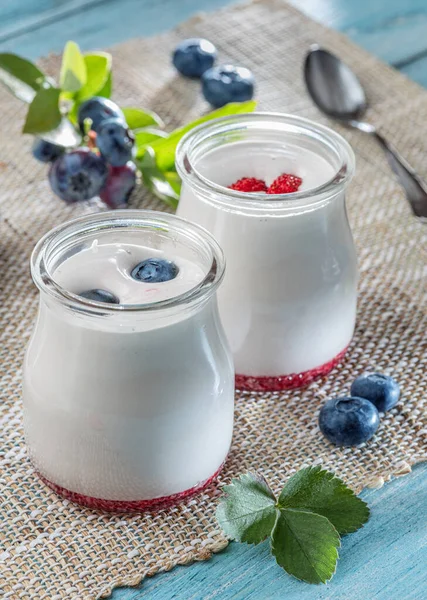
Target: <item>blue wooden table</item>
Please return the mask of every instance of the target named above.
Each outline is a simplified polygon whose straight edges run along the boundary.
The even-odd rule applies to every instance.
[[[147,580],[138,588],[123,588],[115,590],[110,600],[232,600],[427,600],[427,464],[417,466],[412,474],[388,484],[380,490],[369,490],[362,493],[372,509],[372,518],[362,530],[344,539],[337,574],[328,586],[310,586],[288,577],[269,555],[267,544],[255,547],[232,543],[227,549],[209,561],[175,569]],[[151,35],[170,28],[200,10],[212,10],[229,4],[231,0],[19,0],[15,2],[4,0],[0,2],[0,51],[12,51],[33,58],[53,52],[60,52],[68,38],[77,41],[83,49],[106,47],[133,37]],[[294,0],[294,4],[314,18],[345,33],[356,42],[427,87],[427,0]]]

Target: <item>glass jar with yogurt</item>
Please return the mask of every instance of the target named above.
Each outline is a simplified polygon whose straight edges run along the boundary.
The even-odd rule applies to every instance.
[[[222,118],[199,126],[185,135],[177,149],[176,165],[183,182],[177,215],[190,219],[208,229],[221,245],[227,259],[227,273],[219,295],[220,314],[234,355],[237,387],[256,391],[289,389],[302,386],[327,373],[341,360],[352,338],[355,324],[358,276],[356,254],[345,207],[345,191],[354,171],[354,155],[348,143],[334,131],[306,119],[280,114],[254,113]],[[283,172],[303,179],[299,191],[283,194],[250,193],[233,190],[228,187],[243,177],[252,177],[265,181],[268,187]]]
[[[174,216],[156,212],[127,210],[92,215],[61,225],[42,238],[34,250],[31,265],[33,278],[40,291],[39,315],[26,355],[24,369],[24,427],[31,460],[42,479],[57,492],[74,501],[96,508],[116,510],[138,510],[173,503],[206,486],[216,475],[225,461],[233,437],[234,373],[231,354],[218,315],[216,294],[223,278],[225,265],[222,251],[214,239],[203,229]]]

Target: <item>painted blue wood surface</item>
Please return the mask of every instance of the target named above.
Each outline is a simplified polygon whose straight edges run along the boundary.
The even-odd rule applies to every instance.
[[[234,0],[21,0],[15,1],[1,0],[0,5],[0,51],[13,51],[32,58],[61,50],[68,39],[75,39],[84,49],[108,46],[133,37],[150,35],[166,30],[199,10],[213,10],[230,3]],[[411,76],[423,83],[426,79],[425,72],[426,64],[423,60],[427,55],[427,0],[331,0],[292,0],[294,4],[311,16],[328,25],[344,32],[356,42],[383,59],[400,67],[420,58],[420,66],[411,70]]]
[[[256,547],[232,543],[226,550],[209,561],[175,569],[147,580],[137,589],[122,588],[115,590],[110,600],[207,600],[211,599],[262,600],[421,600],[427,599],[427,465],[417,466],[413,474],[389,484],[380,490],[363,492],[372,509],[372,518],[364,529],[344,539],[337,575],[328,586],[310,586],[296,581],[284,574],[271,558],[266,544]],[[84,49],[105,47],[132,37],[151,35],[170,28],[200,10],[214,10],[233,1],[225,0],[0,0],[0,51],[13,51],[32,58],[60,51],[67,39],[75,39]],[[353,40],[383,59],[396,65],[409,76],[427,87],[427,0],[293,0],[294,4],[314,18],[349,35]]]
[[[412,474],[394,481],[379,490],[368,490],[361,494],[371,507],[371,519],[360,531],[343,538],[337,572],[331,582],[324,586],[315,586],[300,582],[290,577],[279,568],[270,554],[267,542],[257,547],[234,543],[208,561],[174,569],[144,581],[139,588],[127,588],[117,589],[109,600],[321,600],[426,600],[427,593],[427,464],[416,466]]]

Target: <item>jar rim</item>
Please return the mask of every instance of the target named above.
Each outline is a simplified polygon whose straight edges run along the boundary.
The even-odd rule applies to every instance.
[[[38,241],[31,255],[31,273],[34,282],[39,289],[70,307],[91,314],[103,315],[116,313],[145,312],[191,305],[209,297],[214,293],[224,277],[225,267],[225,259],[222,249],[211,234],[201,226],[171,214],[158,211],[135,209],[124,209],[91,214],[68,221],[53,228]],[[209,250],[211,261],[209,269],[201,281],[185,292],[163,300],[140,304],[110,304],[87,299],[66,289],[56,281],[49,267],[49,253],[54,251],[58,246],[75,236],[91,233],[117,230],[122,228],[145,229],[174,231],[186,234],[189,239]]]
[[[226,116],[208,121],[190,130],[179,142],[176,152],[176,168],[182,180],[190,182],[203,197],[215,204],[220,204],[236,209],[269,212],[283,211],[291,212],[298,208],[310,208],[319,203],[323,203],[326,198],[336,195],[352,178],[355,170],[355,160],[354,153],[349,143],[338,133],[328,127],[306,118],[278,112],[255,112]],[[243,192],[225,187],[210,180],[200,173],[190,156],[191,150],[193,146],[209,136],[226,131],[227,126],[235,125],[237,129],[248,129],[256,123],[270,123],[279,122],[281,126],[287,126],[315,136],[326,145],[332,146],[339,158],[339,164],[332,177],[318,186],[305,190],[290,193],[269,195],[268,200],[265,193],[259,192]]]

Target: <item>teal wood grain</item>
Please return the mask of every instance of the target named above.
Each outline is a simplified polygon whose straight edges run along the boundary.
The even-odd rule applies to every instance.
[[[27,14],[16,11],[15,33],[12,37],[10,25],[3,31],[1,17],[2,9],[0,6],[0,51],[12,51],[34,59],[52,52],[60,52],[68,39],[74,40],[84,49],[102,48],[135,37],[148,36],[171,28],[200,10],[214,10],[230,3],[230,0],[69,0],[57,9],[46,8],[39,11],[39,28],[34,22],[33,18],[27,20]],[[20,5],[18,1],[10,4]],[[35,6],[39,0],[33,0]],[[49,0],[42,0],[47,5]],[[1,39],[6,33],[6,40]]]
[[[147,580],[137,589],[121,588],[114,591],[110,600],[389,600],[427,600],[427,465],[420,465],[408,476],[388,484],[380,490],[365,491],[363,495],[372,508],[372,518],[362,530],[344,539],[337,574],[327,586],[312,586],[301,583],[287,576],[270,557],[267,544],[255,547],[231,543],[227,549],[209,561],[175,569]],[[0,0],[0,51],[13,51],[35,59],[52,51],[59,52],[68,39],[75,39],[84,49],[105,47],[133,37],[152,35],[170,28],[200,10],[212,10],[231,4],[231,0]],[[310,16],[327,25],[343,31],[356,42],[381,58],[396,65],[409,76],[427,87],[427,0],[293,0],[294,4]]]
[[[214,10],[232,2],[232,0],[21,0],[14,2],[0,2],[0,50],[14,51],[33,58],[53,52],[59,52],[68,39],[74,39],[85,49],[106,46],[134,37],[150,35],[167,29],[200,10]],[[318,20],[349,35],[353,40],[385,60],[394,64],[405,64],[417,57],[427,56],[427,2],[423,0],[349,0],[292,0],[295,5]]]
[[[60,52],[68,39],[74,39],[85,49],[109,46],[133,37],[151,35],[168,29],[200,10],[212,11],[233,2],[233,0],[20,0],[14,3],[3,0],[0,4],[0,51],[12,51],[33,58],[53,52]],[[420,59],[420,64],[410,71],[411,77],[423,84],[426,79],[423,57],[427,57],[427,0],[323,0],[291,0],[295,5],[317,20],[342,31],[359,44],[386,61],[401,67]]]
[[[315,586],[300,582],[284,573],[269,553],[268,542],[256,547],[243,544],[231,543],[225,550],[208,561],[174,569],[167,573],[145,580],[139,588],[123,588],[115,590],[109,600],[332,600],[425,600],[427,596],[427,464],[416,466],[412,474],[389,483],[379,490],[367,490],[361,494],[371,507],[371,518],[364,528],[353,534],[343,538],[337,572],[331,582],[323,586]]]

